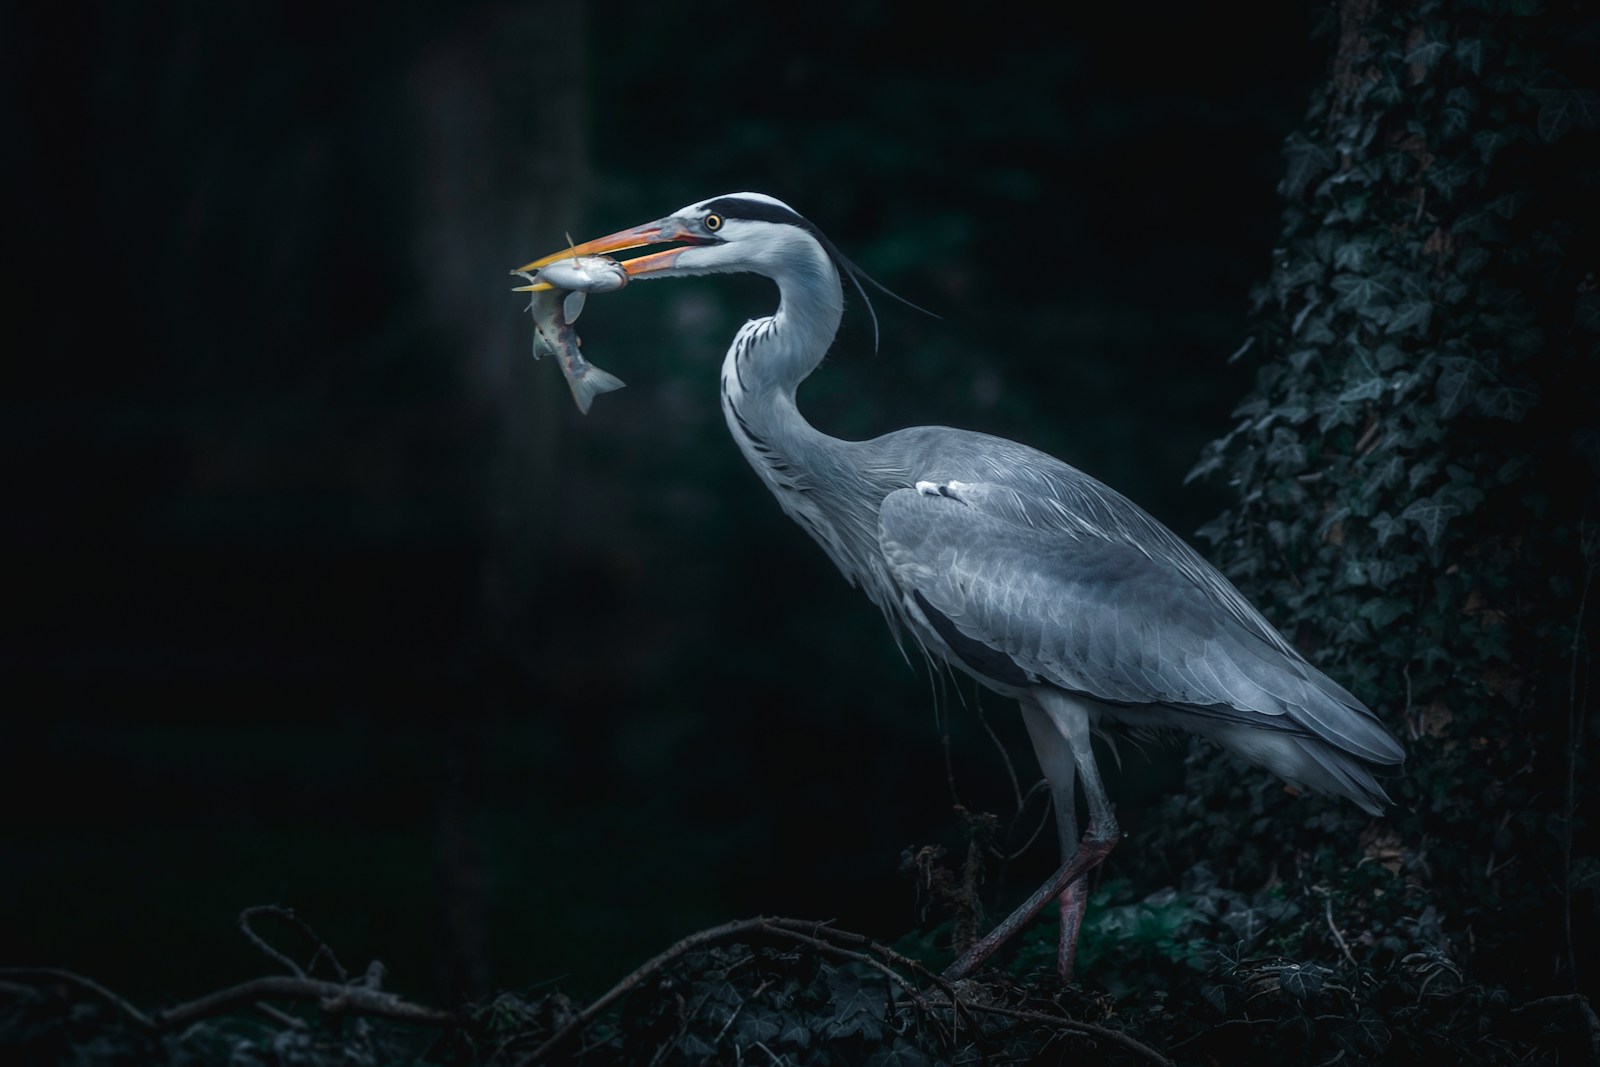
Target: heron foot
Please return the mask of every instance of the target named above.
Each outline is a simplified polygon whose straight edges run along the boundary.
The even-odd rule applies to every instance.
[[[1091,826],[1075,853],[1054,875],[1018,908],[943,972],[942,978],[952,981],[964,978],[1039,914],[1051,900],[1060,900],[1063,908],[1062,940],[1058,948],[1058,968],[1065,978],[1070,978],[1077,936],[1086,900],[1086,886],[1079,890],[1080,897],[1069,896],[1075,883],[1081,884],[1086,873],[1100,865],[1110,853],[1117,841],[1116,829],[1113,822],[1109,828]],[[1065,910],[1070,898],[1077,914],[1069,929]],[[1071,944],[1066,943],[1070,933]]]

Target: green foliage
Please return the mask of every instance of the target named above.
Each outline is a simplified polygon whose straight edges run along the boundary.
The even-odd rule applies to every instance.
[[[1189,787],[1137,846],[1176,867],[1206,859],[1240,888],[1284,878],[1350,899],[1368,881],[1371,932],[1433,914],[1437,949],[1495,979],[1538,988],[1591,952],[1597,899],[1583,872],[1593,840],[1580,812],[1595,798],[1585,746],[1594,613],[1587,600],[1600,551],[1595,425],[1598,412],[1594,203],[1600,187],[1599,98],[1592,87],[1596,19],[1576,10],[1534,18],[1508,2],[1430,3],[1382,6],[1356,29],[1342,26],[1332,82],[1314,98],[1305,128],[1285,143],[1284,230],[1269,279],[1255,290],[1257,379],[1232,432],[1207,448],[1191,475],[1225,477],[1238,502],[1202,530],[1222,568],[1313,658],[1370,703],[1409,744],[1407,772],[1391,787],[1398,804],[1382,822],[1322,800],[1287,805],[1273,782],[1241,778],[1207,752],[1190,760]],[[1399,950],[1378,934],[1350,947],[1367,963]],[[1405,862],[1357,869],[1390,836]],[[1299,951],[1327,951],[1327,932],[1309,928]],[[1217,816],[1247,810],[1258,826]]]
[[[922,1067],[934,1064],[1085,1062],[1090,1064],[1211,1063],[1560,1063],[1581,1061],[1590,1039],[1583,1000],[1564,996],[1518,1003],[1502,991],[1473,983],[1444,955],[1426,948],[1407,953],[1377,975],[1278,954],[1235,955],[1177,977],[1146,995],[1119,998],[1060,985],[1052,971],[1020,984],[1000,976],[950,985],[874,946],[864,953],[828,945],[773,944],[761,938],[686,951],[590,1017],[559,991],[502,992],[433,1030],[399,1022],[385,1013],[235,1000],[230,1009],[157,1034],[79,983],[10,986],[0,998],[0,1051],[7,1063],[130,1062],[182,1065],[225,1062],[246,1067],[430,1064],[469,1067],[540,1063],[589,1065],[786,1063],[802,1067]],[[1191,919],[1167,903],[1151,903],[1139,921],[1158,944]]]

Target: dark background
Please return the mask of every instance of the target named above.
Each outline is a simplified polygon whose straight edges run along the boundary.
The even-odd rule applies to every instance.
[[[1280,145],[1325,66],[1300,5],[1278,5],[1222,29],[1203,4],[1160,2],[1074,15],[1066,33],[997,9],[937,22],[918,9],[860,5],[785,22],[743,4],[92,4],[9,10],[1,19],[9,174],[6,312],[3,700],[0,745],[0,961],[71,966],[138,998],[189,995],[260,969],[230,927],[241,906],[274,902],[295,906],[353,964],[381,956],[399,988],[443,995],[552,980],[587,996],[693,928],[757,912],[822,917],[889,939],[915,924],[914,889],[896,870],[903,847],[961,840],[939,736],[948,721],[954,786],[967,806],[1010,813],[1011,785],[963,686],[937,688],[896,650],[876,613],[769,499],[726,436],[716,398],[717,365],[736,325],[773,307],[768,282],[720,277],[646,286],[591,301],[583,323],[587,355],[630,383],[580,417],[555,366],[529,358],[531,329],[504,271],[533,257],[727,191],[763,190],[790,202],[875,276],[940,319],[879,299],[880,351],[855,300],[831,357],[801,398],[819,428],[851,438],[930,421],[1001,433],[1042,447],[1120,488],[1186,537],[1221,507],[1223,488],[1180,483],[1250,381],[1224,361],[1246,333],[1247,289],[1271,269]],[[1161,753],[1133,759],[1113,789],[1132,828],[1144,797],[1178,782]],[[1036,772],[1010,707],[984,701],[1027,786]],[[1054,865],[1041,844],[1006,885]]]

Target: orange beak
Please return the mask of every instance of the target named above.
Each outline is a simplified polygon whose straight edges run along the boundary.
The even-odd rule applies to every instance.
[[[531,262],[510,272],[526,276],[545,266],[562,260],[594,255],[603,255],[654,244],[688,241],[698,244],[706,241],[688,232],[679,222],[669,218],[624,230],[562,250]],[[668,268],[685,249],[680,247],[621,261],[620,265],[631,278]],[[552,288],[548,283],[536,282],[530,285],[515,287],[513,291],[540,291]]]

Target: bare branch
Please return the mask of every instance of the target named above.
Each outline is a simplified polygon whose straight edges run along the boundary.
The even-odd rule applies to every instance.
[[[968,1005],[972,1010],[1009,1017],[1086,1035],[1117,1045],[1163,1067],[1175,1067],[1174,1063],[1155,1050],[1123,1032],[1057,1015],[1006,1008],[994,1005],[973,1003]]]
[[[93,993],[108,1002],[144,1029],[155,1031],[157,1024],[127,1001],[94,980],[60,968],[40,967],[0,967],[0,976],[4,976],[36,980],[47,979],[62,981]]]
[[[238,920],[239,929],[261,952],[285,967],[298,977],[304,978],[314,969],[319,958],[327,957],[340,983],[349,982],[349,975],[331,948],[312,928],[291,909],[276,905],[260,905],[241,910]],[[260,916],[279,918],[297,931],[316,948],[305,970],[272,946],[253,930],[253,920]]]
[[[767,920],[758,918],[731,922],[695,933],[679,941],[626,976],[607,992],[592,1002],[570,1022],[526,1057],[521,1063],[537,1062],[566,1041],[580,1032],[596,1017],[628,992],[642,984],[673,961],[696,948],[728,938],[760,930]]]
[[[160,1029],[174,1029],[204,1018],[225,1013],[239,1004],[271,999],[315,1002],[326,1013],[374,1016],[429,1026],[459,1027],[468,1025],[468,1019],[460,1014],[437,1009],[407,1001],[393,994],[317,979],[287,976],[266,976],[218,991],[158,1013],[153,1023]]]

